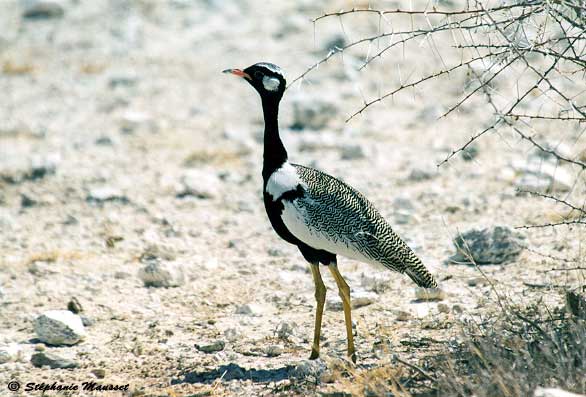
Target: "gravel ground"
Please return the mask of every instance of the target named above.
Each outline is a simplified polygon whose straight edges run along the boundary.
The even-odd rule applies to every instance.
[[[245,84],[219,72],[230,67],[245,67],[260,60],[278,63],[292,79],[329,51],[331,43],[345,39],[336,20],[313,25],[310,18],[351,5],[341,1],[264,2],[256,1],[60,1],[64,13],[24,19],[24,2],[5,0],[0,5],[0,280],[0,350],[12,345],[11,359],[0,365],[0,395],[27,395],[25,383],[81,384],[85,382],[128,386],[128,391],[90,392],[50,392],[46,395],[145,395],[149,396],[260,395],[338,395],[347,388],[347,380],[336,372],[346,347],[343,317],[333,279],[325,275],[329,293],[323,328],[322,361],[308,362],[315,310],[310,270],[296,249],[278,239],[267,221],[261,199],[262,116],[257,95]],[[522,229],[524,251],[508,263],[481,267],[493,286],[472,266],[446,263],[455,252],[452,241],[458,232],[498,225],[513,227],[556,218],[559,207],[517,194],[516,177],[530,166],[530,148],[504,133],[486,136],[469,162],[458,156],[437,170],[435,165],[490,120],[486,108],[472,104],[448,119],[436,120],[444,105],[459,98],[466,75],[430,83],[427,89],[396,97],[345,124],[345,118],[361,106],[361,91],[373,98],[386,68],[373,68],[371,73],[349,71],[356,54],[334,59],[309,76],[312,82],[288,89],[282,104],[282,134],[292,160],[336,174],[366,194],[423,259],[438,279],[447,296],[439,303],[416,300],[415,287],[405,276],[341,258],[340,269],[363,306],[354,310],[359,372],[392,364],[394,356],[415,364],[434,354],[459,333],[458,320],[498,312],[493,287],[514,304],[540,300],[547,305],[558,305],[561,298],[554,286],[578,283],[580,275],[547,271],[569,265],[553,257],[577,258],[584,253],[584,236],[577,229]],[[47,310],[66,309],[74,297],[86,326],[86,339],[72,346],[45,346],[34,331],[34,319]],[[33,366],[31,356],[38,352],[54,354],[77,364],[72,370]],[[433,63],[433,53],[424,51],[396,61],[404,67]],[[347,33],[353,37],[377,27],[372,20]],[[9,381],[21,382],[21,390],[10,394],[5,387]],[[146,269],[155,272],[167,269],[167,273],[149,278]],[[144,280],[163,287],[146,287]]]

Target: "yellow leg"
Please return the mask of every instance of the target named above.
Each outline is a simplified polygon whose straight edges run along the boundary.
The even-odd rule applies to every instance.
[[[338,269],[336,264],[329,264],[329,268],[338,286],[340,296],[342,300],[345,318],[345,322],[347,335],[347,344],[348,348],[347,353],[352,362],[356,363],[356,355],[353,337],[352,327],[351,312],[350,289]]]
[[[314,337],[310,359],[315,359],[319,358],[321,325],[326,294],[326,289],[325,285],[322,280],[319,268],[319,263],[311,264],[311,270],[314,281],[315,287],[315,296],[317,304],[316,311],[315,325],[314,332]]]

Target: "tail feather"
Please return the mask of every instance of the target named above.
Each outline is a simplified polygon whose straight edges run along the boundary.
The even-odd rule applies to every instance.
[[[434,277],[421,265],[421,267],[415,268],[411,267],[407,267],[403,272],[408,275],[419,287],[430,288],[437,288],[438,285]]]
[[[438,285],[435,279],[432,275],[427,269],[418,257],[411,251],[410,254],[405,262],[405,267],[403,271],[406,274],[420,287],[429,288],[437,288]]]

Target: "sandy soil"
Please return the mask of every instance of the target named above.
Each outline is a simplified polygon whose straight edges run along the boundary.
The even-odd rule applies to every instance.
[[[0,175],[0,343],[17,343],[21,352],[18,360],[0,365],[0,395],[28,395],[23,391],[11,394],[5,387],[8,381],[129,384],[129,393],[85,393],[91,395],[187,396],[192,395],[336,395],[348,389],[348,377],[334,376],[346,349],[343,316],[333,280],[326,274],[329,310],[324,315],[322,353],[326,370],[316,381],[306,369],[314,318],[313,285],[308,267],[296,249],[279,240],[270,227],[261,202],[262,115],[257,95],[245,84],[219,72],[227,67],[244,67],[261,60],[276,62],[293,78],[327,53],[327,43],[344,36],[336,20],[313,25],[310,20],[324,11],[353,6],[344,2],[176,1],[65,1],[65,15],[53,19],[24,20],[20,3],[6,0],[0,6]],[[498,224],[514,227],[554,216],[558,208],[542,201],[517,195],[510,163],[526,159],[531,148],[505,132],[487,136],[478,147],[479,155],[470,162],[457,157],[437,171],[435,165],[491,119],[487,109],[473,102],[451,117],[437,122],[436,115],[460,97],[466,76],[459,74],[388,101],[345,124],[346,117],[361,106],[361,92],[371,99],[398,78],[384,63],[368,73],[347,71],[367,48],[336,58],[309,76],[311,82],[289,89],[282,104],[282,133],[292,159],[339,176],[366,194],[424,259],[448,295],[442,302],[416,302],[413,285],[406,277],[341,258],[340,267],[354,294],[367,294],[373,302],[354,311],[359,359],[357,374],[398,364],[393,356],[419,365],[459,335],[458,320],[465,316],[488,315],[498,310],[491,288],[475,268],[444,263],[455,252],[451,240],[458,231]],[[482,267],[505,297],[516,304],[538,299],[553,307],[562,299],[555,288],[539,288],[575,282],[574,275],[547,270],[568,265],[550,257],[578,258],[584,252],[583,233],[568,229],[523,231],[529,248],[514,263]],[[70,347],[40,346],[33,330],[33,320],[45,310],[65,309],[72,296],[78,299],[89,322],[86,341]],[[175,288],[146,288],[137,274],[149,259],[182,269],[186,282]],[[293,105],[318,100],[334,106],[320,130],[293,130]],[[39,348],[76,360],[81,367],[71,370],[35,368],[29,358]],[[393,62],[422,71],[435,61],[432,52],[424,50]],[[346,26],[351,39],[376,28],[377,22],[365,19]],[[220,340],[226,343],[222,351],[206,354],[195,347]],[[411,174],[416,170],[430,174],[421,180]],[[103,379],[96,378],[96,369],[106,370]]]

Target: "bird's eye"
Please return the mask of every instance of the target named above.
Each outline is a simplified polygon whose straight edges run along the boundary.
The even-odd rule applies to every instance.
[[[263,74],[259,71],[256,71],[254,74],[255,79],[261,80],[263,78]]]

